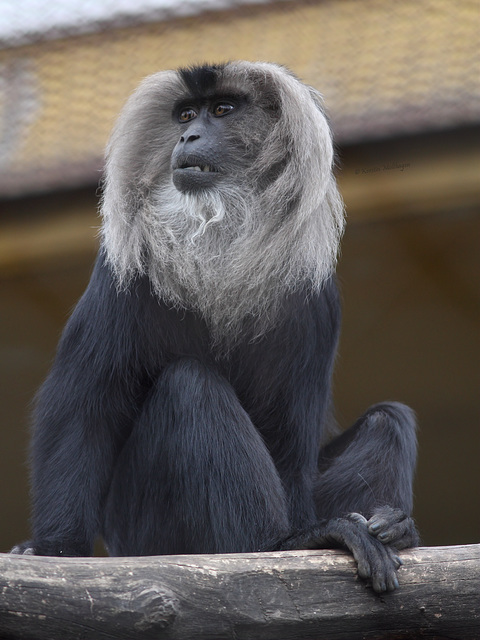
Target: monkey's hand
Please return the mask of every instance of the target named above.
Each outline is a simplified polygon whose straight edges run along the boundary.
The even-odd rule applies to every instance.
[[[376,508],[371,518],[368,521],[364,520],[370,534],[379,540],[382,544],[390,546],[397,550],[418,546],[420,541],[413,519],[405,514],[402,510],[388,506]]]
[[[376,537],[371,535],[367,526],[367,520],[359,514],[350,514],[344,517],[331,519],[322,525],[316,526],[302,531],[289,537],[277,546],[276,550],[310,549],[319,548],[345,548],[351,552],[358,566],[358,576],[370,582],[375,592],[379,593],[395,590],[399,585],[397,575],[397,571],[402,564],[400,559],[389,545],[382,544]]]

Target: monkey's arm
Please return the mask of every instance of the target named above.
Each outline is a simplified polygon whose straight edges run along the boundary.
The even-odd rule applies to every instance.
[[[317,522],[313,492],[314,483],[318,473],[318,453],[330,412],[331,397],[330,384],[338,336],[340,313],[336,283],[332,279],[327,282],[318,296],[301,290],[286,302],[285,321],[259,344],[250,346],[243,352],[242,366],[248,370],[249,389],[245,406],[262,435],[275,463],[287,495],[289,506],[289,515],[292,534]]]
[[[131,350],[123,336],[132,335],[131,328],[125,326],[132,321],[127,296],[119,297],[108,277],[108,271],[99,258],[86,292],[78,304],[64,331],[53,367],[37,397],[32,445],[33,540],[14,547],[13,552],[46,555],[78,556],[91,554],[94,540],[99,528],[101,506],[105,498],[115,459],[124,434],[131,426],[137,389],[131,373]]]
[[[318,474],[318,452],[328,430],[332,415],[331,383],[340,327],[341,312],[338,291],[335,278],[331,278],[325,282],[322,292],[311,296],[293,319],[293,326],[288,329],[290,334],[297,333],[297,338],[293,339],[289,356],[291,362],[286,368],[287,373],[281,393],[285,400],[284,420],[280,439],[297,454],[296,464],[287,466],[283,478],[285,485],[291,492],[292,516],[292,533],[303,523],[295,518],[295,505],[302,504],[299,495],[312,499],[313,486]],[[319,517],[314,506],[313,514],[316,522]]]

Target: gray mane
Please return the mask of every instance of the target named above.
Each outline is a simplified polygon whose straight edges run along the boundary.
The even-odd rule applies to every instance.
[[[324,114],[320,95],[282,67],[273,64],[241,62],[228,63],[220,71],[219,88],[242,90],[250,96],[255,109],[249,129],[236,132],[243,145],[254,150],[252,164],[245,171],[234,173],[217,188],[194,195],[178,192],[171,181],[170,156],[179,136],[172,122],[172,106],[187,93],[180,75],[172,71],[161,72],[148,77],[129,99],[118,119],[108,146],[102,212],[103,218],[102,241],[119,288],[126,289],[132,278],[139,274],[147,274],[157,296],[173,306],[198,311],[210,326],[214,341],[232,345],[241,334],[246,318],[253,322],[255,336],[261,335],[274,324],[285,296],[303,285],[317,291],[334,270],[344,223],[344,207],[333,176],[333,152],[331,134]],[[272,175],[272,167],[280,168]]]

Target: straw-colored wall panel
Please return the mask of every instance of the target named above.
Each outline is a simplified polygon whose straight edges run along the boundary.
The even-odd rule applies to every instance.
[[[202,61],[215,61],[239,58],[279,61],[324,93],[338,138],[347,141],[480,121],[480,50],[478,44],[480,13],[478,2],[438,0],[392,2],[381,0],[333,0],[321,2],[284,2],[209,13],[196,17],[115,30],[0,51],[0,70],[3,74],[3,97],[0,101],[0,154],[3,166],[0,175],[0,192],[6,193],[95,179],[100,166],[103,148],[114,119],[123,102],[142,77],[157,70]]]

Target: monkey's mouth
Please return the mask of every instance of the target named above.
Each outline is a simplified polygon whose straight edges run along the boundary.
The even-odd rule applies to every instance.
[[[210,164],[199,158],[190,158],[179,159],[173,166],[172,177],[175,187],[182,192],[193,192],[212,187],[221,175],[219,170],[214,165]]]
[[[187,163],[185,163],[178,167],[178,169],[188,171],[194,171],[208,173],[212,172],[215,173],[218,171],[212,166],[210,165],[191,165]]]

